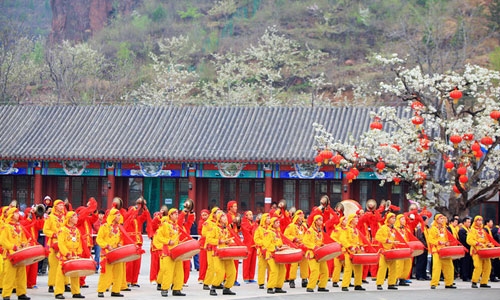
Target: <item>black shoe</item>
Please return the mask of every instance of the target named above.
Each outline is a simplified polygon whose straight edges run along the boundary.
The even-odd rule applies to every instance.
[[[409,286],[409,284],[405,281],[407,280],[400,279],[399,282],[399,286]]]
[[[483,288],[491,288],[491,286],[487,284],[480,284],[480,287]]]
[[[124,295],[119,293],[116,293],[112,292],[111,295],[113,297],[124,297]]]
[[[366,280],[362,280],[362,283],[368,284],[369,282]]]
[[[161,290],[161,296],[164,297],[168,297],[168,291],[166,290]]]
[[[157,284],[156,290],[159,291],[161,291],[161,284]]]
[[[102,292],[98,292],[98,297],[103,298],[104,297],[104,293]]]
[[[65,297],[61,294],[59,294],[54,296],[56,297],[54,298],[59,299],[65,299]]]
[[[16,288],[13,288],[12,291],[13,294],[16,294]]]
[[[50,293],[54,293],[54,287],[53,286],[49,286],[48,288],[48,292]]]
[[[187,295],[183,293],[179,290],[173,290],[172,293],[173,296],[185,296]]]
[[[232,291],[228,288],[224,288],[223,291],[223,295],[236,295],[236,293]]]
[[[436,286],[435,285],[431,285],[431,289],[436,289]]]
[[[281,288],[275,288],[274,291],[276,293],[287,293],[287,291],[286,291]]]
[[[477,283],[473,282],[472,281],[471,288],[478,288],[478,287]]]
[[[445,286],[445,288],[450,289],[455,289],[458,287],[451,285],[447,286]]]
[[[377,285],[377,290],[383,290],[383,287],[381,285]]]
[[[224,288],[222,284],[218,286],[215,286],[215,289],[223,289]]]
[[[302,288],[306,288],[308,284],[308,280],[306,279],[302,279],[302,284],[301,282]]]
[[[295,288],[295,281],[294,280],[290,280],[289,283],[290,288]]]
[[[67,292],[71,292],[71,289],[69,285],[65,285],[65,290],[63,291]]]
[[[80,294],[75,294],[71,297],[74,298],[78,298],[82,299],[86,297]]]
[[[123,289],[120,291],[131,291],[131,289],[129,288],[125,288],[127,289]]]
[[[19,296],[18,295],[18,300],[29,300],[32,299],[24,294]]]
[[[139,288],[140,286],[140,285],[136,283],[134,284],[129,285],[132,287],[136,287]]]
[[[350,290],[346,287],[342,287],[341,290],[342,291],[348,291]]]
[[[10,297],[3,297],[3,300],[10,300]]]
[[[217,294],[216,290],[214,286],[212,286],[212,289],[211,287],[209,295],[212,296],[217,296]]]
[[[268,294],[274,294],[275,293],[274,289],[270,288],[268,288],[267,291]]]
[[[395,286],[397,285],[388,285],[388,289],[391,290],[397,290],[399,289]]]
[[[491,278],[490,281],[493,282],[499,282],[499,280],[495,277],[493,278]]]
[[[338,282],[333,282],[332,287],[339,287]]]
[[[86,285],[82,285],[81,288],[89,288],[89,286],[85,284]]]
[[[259,285],[259,289],[264,289],[264,285],[262,284],[263,285]]]
[[[351,283],[350,282],[349,287],[353,287],[355,286]]]
[[[307,287],[306,292],[314,292],[314,290],[309,288],[308,289]]]
[[[364,291],[367,290],[360,285],[356,286],[355,286],[354,290],[360,291]]]
[[[210,290],[210,287],[209,286],[204,284],[203,286],[203,290]]]
[[[463,278],[463,282],[471,282],[471,279],[466,279],[468,278],[464,279]]]
[[[329,292],[329,290],[325,288],[318,288],[318,292]]]

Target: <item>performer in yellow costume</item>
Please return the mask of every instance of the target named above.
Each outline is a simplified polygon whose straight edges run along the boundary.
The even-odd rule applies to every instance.
[[[433,262],[432,270],[431,289],[435,289],[439,282],[442,271],[444,278],[445,288],[453,289],[457,288],[453,285],[454,277],[454,266],[451,258],[440,258],[437,250],[450,245],[450,243],[444,217],[442,214],[437,214],[431,227],[428,231],[427,239],[428,245],[432,254]]]
[[[345,258],[344,259],[344,260],[339,260],[342,258],[339,256],[335,258],[334,259],[334,268],[332,276],[332,286],[335,287],[339,287],[338,283],[340,280],[341,271],[343,266]],[[343,231],[347,230],[347,217],[343,216],[339,219],[339,223],[331,233],[330,237],[336,242],[341,243],[340,240],[340,235],[341,235]],[[345,253],[344,255],[340,256],[345,257]]]
[[[382,246],[384,250],[390,250],[395,248],[395,245],[399,243],[396,239],[396,231],[394,225],[396,221],[396,217],[394,213],[389,213],[386,217],[385,223],[377,232],[375,238]],[[397,290],[396,284],[398,272],[397,274],[396,261],[394,260],[390,261],[386,260],[384,255],[380,255],[377,276],[376,284],[378,290],[382,290],[382,285],[384,282],[388,270],[388,289]]]
[[[408,259],[396,260],[396,269],[397,277],[399,280],[399,286],[408,286],[410,284],[405,281],[409,278],[412,266],[412,258],[406,258]],[[404,239],[405,243],[410,241],[409,237],[411,233],[410,229],[407,225],[405,215],[401,214],[396,216],[396,221],[394,226],[399,235]]]
[[[489,258],[483,259],[479,257],[478,252],[479,249],[495,247],[492,243],[488,238],[488,234],[483,227],[483,218],[480,216],[475,216],[473,224],[467,235],[467,242],[471,247],[471,253],[474,265],[474,270],[472,276],[472,288],[478,288],[477,284],[480,279],[480,287],[485,288],[489,288],[492,287],[487,284],[489,280],[491,271],[491,259]]]
[[[106,253],[114,249],[123,245],[123,240],[122,233],[120,230],[119,225],[122,219],[120,212],[115,207],[108,212],[107,223],[103,224],[99,229],[96,241],[101,248],[102,248],[101,259],[104,265],[100,275],[97,289],[98,293],[98,297],[104,297],[104,292],[111,287],[111,296],[116,297],[124,297],[120,293],[123,277],[123,272],[125,272],[125,263],[109,264],[106,259]]]
[[[266,258],[266,251],[263,247],[263,242],[264,236],[267,232],[270,222],[269,213],[264,213],[261,217],[260,223],[259,227],[255,231],[254,236],[254,240],[257,248],[258,254],[258,278],[257,282],[258,282],[259,289],[264,289],[264,285],[266,280],[266,271],[269,267]]]
[[[363,291],[365,290],[362,286],[362,279],[363,265],[353,265],[351,261],[350,254],[359,253],[364,252],[364,248],[360,233],[356,226],[357,226],[358,222],[358,215],[352,214],[348,216],[347,224],[347,228],[340,233],[339,238],[341,244],[343,248],[345,260],[345,264],[343,277],[341,286],[343,291],[349,291],[348,287],[350,284],[353,271],[354,271],[354,280],[355,290],[359,290]]]
[[[177,223],[178,217],[178,209],[173,208],[168,211],[168,216],[162,218],[163,222],[157,232],[153,241],[156,248],[160,249],[164,249],[160,263],[161,282],[160,282],[162,289],[160,294],[164,297],[168,297],[168,291],[173,284],[172,295],[177,296],[186,296],[180,291],[182,290],[184,277],[183,261],[174,261],[171,257],[169,251],[171,249],[179,244],[180,234],[180,229]]]
[[[217,221],[217,216],[223,213],[218,207],[213,207],[207,221],[203,224],[202,231],[202,236],[205,237],[205,244],[204,246],[207,250],[207,268],[203,288],[205,290],[210,290],[210,285],[212,285],[215,278],[215,271],[213,259],[214,255],[214,251],[216,250],[216,245],[210,245],[206,239],[208,234],[213,230],[216,225]],[[215,287],[218,289],[223,287]]]
[[[304,214],[302,210],[295,211],[295,214],[292,223],[288,225],[284,232],[285,237],[292,241],[296,245],[300,247],[303,246],[303,239],[305,234],[308,229],[304,221]],[[302,281],[302,287],[307,287],[309,272],[309,268],[308,261],[305,257],[301,262],[297,263],[293,263],[290,265],[289,282],[290,288],[295,288],[295,280],[297,276],[298,267],[300,266],[300,274]]]
[[[225,276],[225,281],[223,291],[223,295],[235,295],[236,293],[232,292],[230,288],[234,285],[236,278],[236,270],[234,260],[221,260],[218,255],[213,255],[213,263],[215,271],[215,276],[210,292],[210,296],[217,296],[216,287],[221,285]],[[226,214],[222,213],[217,215],[217,221],[215,225],[206,237],[208,244],[214,246],[215,251],[228,246],[229,245],[234,244],[234,237],[231,236],[228,230],[228,220]]]
[[[268,230],[264,232],[262,244],[263,249],[266,251],[265,255],[269,268],[269,275],[267,287],[267,293],[271,294],[278,293],[287,293],[282,289],[286,276],[286,270],[284,264],[277,264],[274,259],[273,256],[275,252],[283,249],[283,242],[280,236],[280,223],[277,217],[271,218]]]
[[[55,279],[59,264],[59,261],[57,257],[59,249],[58,248],[57,238],[57,234],[62,227],[63,229],[65,222],[65,206],[63,200],[55,200],[53,208],[49,216],[44,223],[43,232],[47,238],[47,243],[49,247],[49,252],[48,261],[49,265],[48,282],[48,290],[50,294],[54,292]],[[66,280],[66,283],[69,283],[69,280]],[[67,291],[71,290],[65,289]]]
[[[314,254],[314,250],[324,245],[323,238],[323,218],[320,214],[313,217],[313,222],[311,226],[306,232],[305,236],[303,240],[305,247],[307,247],[306,258],[308,259],[309,267],[311,271],[309,277],[309,282],[306,291],[309,292],[314,292],[314,289],[317,283],[318,285],[318,292],[327,292],[329,291],[326,287],[328,280],[328,270],[327,261],[319,262],[315,259]]]
[[[26,234],[19,223],[20,216],[19,211],[15,206],[7,209],[7,216],[5,220],[5,223],[0,234],[0,239],[2,242],[2,246],[7,255],[13,254],[16,251],[20,250],[28,245],[28,238]],[[18,295],[18,299],[23,300],[29,300],[30,298],[26,296],[27,285],[26,268],[24,265],[14,267],[8,258],[4,262],[4,271],[2,296],[4,300],[9,300],[13,289],[16,288],[16,294]]]
[[[59,251],[57,255],[60,262],[57,270],[55,282],[55,290],[54,294],[56,299],[65,299],[63,293],[65,290],[65,281],[67,280],[62,271],[62,265],[65,261],[78,258],[82,255],[83,251],[80,232],[76,227],[78,220],[78,215],[74,212],[68,212],[66,215],[65,224],[58,233],[57,236]],[[70,277],[71,291],[73,298],[86,298],[80,294],[80,284],[79,277]]]

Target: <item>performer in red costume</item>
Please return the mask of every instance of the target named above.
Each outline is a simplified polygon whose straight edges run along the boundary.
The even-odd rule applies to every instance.
[[[200,221],[199,219],[197,231],[200,236],[199,245],[200,243],[199,264],[199,275],[198,280],[200,283],[204,283],[207,267],[207,251],[205,247],[204,247],[206,239],[202,234],[202,230],[203,226],[208,219],[210,213],[208,210],[204,209],[201,212]]]
[[[259,224],[253,220],[253,215],[252,211],[246,211],[244,217],[241,222],[241,226],[244,240],[244,244],[248,247],[248,257],[243,262],[243,276],[244,282],[249,283],[255,283],[254,276],[255,276],[256,260],[257,254],[255,242],[253,237],[255,231]]]
[[[76,226],[80,233],[81,234],[83,243],[82,246],[88,248],[88,251],[83,251],[82,258],[90,258],[91,249],[93,246],[92,229],[92,225],[97,221],[98,217],[96,212],[97,204],[96,200],[93,197],[88,200],[87,206],[82,206],[76,209],[76,213],[78,214],[78,221]],[[80,288],[88,288],[85,282],[85,277],[80,277]]]
[[[316,207],[313,208],[312,211],[307,220],[308,227],[310,227],[313,222],[315,216],[317,215],[321,215],[325,221],[325,222],[329,220],[330,220],[330,216],[334,215],[335,213],[331,207],[330,206],[330,201],[328,196],[327,195],[323,195],[320,199],[320,206]]]
[[[193,212],[194,204],[193,200],[188,198],[184,202],[183,206],[183,210],[179,212],[178,220],[177,222],[180,227],[189,235],[192,226],[195,220],[195,213]],[[189,278],[191,266],[191,261],[189,260],[183,262],[184,278],[184,284],[186,285]]]
[[[237,214],[238,210],[237,202],[235,201],[229,201],[227,205],[227,211],[228,227],[231,228],[238,235],[241,230],[241,219],[238,213]],[[234,286],[240,286],[240,284],[237,280],[239,263],[239,260],[234,260],[234,262],[236,270],[236,278],[234,284]]]
[[[161,287],[159,275],[160,261],[162,249],[157,249],[154,245],[153,240],[155,235],[161,224],[162,218],[168,215],[168,209],[166,205],[163,205],[160,209],[160,211],[154,213],[154,216],[151,223],[151,232],[148,233],[148,235],[151,240],[151,246],[150,250],[151,254],[150,280],[150,282],[157,282],[157,290],[161,290]]]
[[[26,208],[25,212],[25,216],[21,222],[21,224],[31,235],[33,242],[37,242],[39,230],[43,229],[44,222],[43,213],[41,215],[37,215],[36,212],[37,208],[33,207],[34,208]],[[27,288],[30,289],[36,287],[37,281],[37,276],[38,264],[32,264],[27,266],[26,265],[27,284]]]

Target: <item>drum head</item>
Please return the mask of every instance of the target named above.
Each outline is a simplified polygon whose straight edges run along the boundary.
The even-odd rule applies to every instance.
[[[72,271],[71,271],[64,273],[65,276],[70,277],[82,277],[89,276],[95,274],[95,270],[74,270]]]
[[[316,261],[318,262],[322,262],[330,260],[335,258],[341,255],[343,253],[340,251],[338,252],[334,252],[330,254],[324,256],[320,259]]]
[[[38,262],[43,260],[45,257],[45,255],[40,255],[38,256],[32,257],[24,259],[13,265],[14,267],[23,266],[27,266]]]
[[[241,256],[236,257],[220,257],[220,260],[224,261],[229,260],[243,260],[248,258],[248,256]]]
[[[194,256],[200,252],[200,249],[196,249],[191,251],[190,251],[178,256],[178,257],[175,258],[174,261],[185,261],[189,260]]]
[[[424,250],[414,250],[412,253],[412,257],[415,257],[420,255],[424,253]]]
[[[133,254],[135,255],[130,255],[116,260],[109,264],[115,264],[119,263],[126,262],[134,261],[140,258],[142,256],[139,254]]]

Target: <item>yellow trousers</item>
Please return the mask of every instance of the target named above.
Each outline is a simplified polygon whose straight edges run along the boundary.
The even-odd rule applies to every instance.
[[[121,290],[124,290],[128,288],[128,284],[126,278],[126,263],[120,263],[121,266],[122,264],[121,281]]]
[[[204,281],[204,285],[213,285],[213,282],[215,278],[215,271],[213,258],[214,256],[214,251],[211,251],[207,250],[207,268],[205,277]]]
[[[476,254],[472,256],[474,266],[474,270],[473,272],[471,281],[477,283],[481,277],[480,284],[487,284],[490,276],[491,270],[491,261],[488,257],[488,259],[482,259]]]
[[[354,271],[354,282],[355,286],[360,286],[362,285],[362,281],[363,265],[355,265],[351,263],[351,261],[350,257],[347,253],[343,256],[345,256],[345,263],[343,277],[341,287],[349,287],[350,284],[353,271]]]
[[[398,273],[396,267],[396,262],[395,260],[389,261],[386,260],[384,255],[380,255],[379,262],[379,266],[376,279],[376,285],[381,285],[384,283],[386,275],[388,269],[388,285],[395,285],[397,280]]]
[[[4,263],[5,259],[3,255],[0,258],[0,288],[4,287],[3,286],[4,270]]]
[[[4,260],[4,268],[3,287],[2,296],[3,298],[11,296],[13,288],[15,287],[17,296],[26,294],[27,286],[26,267],[24,266],[15,267],[11,264],[10,260]]]
[[[313,289],[315,288],[317,283],[319,288],[325,288],[327,284],[328,280],[328,272],[329,274],[328,266],[326,261],[320,263],[315,259],[311,259],[307,262],[309,262],[309,267],[311,271],[309,277],[309,279],[307,287],[309,289]],[[319,282],[318,284],[318,280],[319,278]]]
[[[309,263],[307,259],[303,259],[302,261],[298,263],[294,263],[290,265],[289,279],[294,281],[297,277],[297,272],[300,265],[300,273],[301,279],[307,279],[309,275]]]
[[[49,269],[48,272],[48,286],[54,286],[57,272],[59,264],[59,260],[56,256],[55,250],[52,248],[50,248],[48,258]]]
[[[183,261],[174,261],[170,256],[166,256],[161,258],[160,264],[165,266],[159,269],[164,271],[162,278],[161,284],[162,290],[169,290],[173,283],[173,290],[182,290],[183,285],[184,281],[184,276]]]
[[[441,259],[438,253],[434,253],[432,256],[433,260],[432,273],[431,286],[437,286],[440,280],[441,272],[443,273],[445,285],[450,287],[453,283],[454,279],[454,268],[452,259],[450,258]]]
[[[402,260],[397,260],[396,262],[397,278],[405,280],[409,278],[412,266],[412,259],[410,258]]]
[[[236,268],[233,260],[222,260],[217,256],[213,256],[213,260],[215,272],[215,277],[213,283],[216,286],[221,285],[225,277],[225,281],[224,288],[232,288],[236,279]]]
[[[121,290],[122,279],[122,275],[124,271],[124,263],[119,263],[111,265],[106,262],[105,268],[105,272],[100,274],[98,285],[97,289],[98,293],[105,292],[112,284],[111,292],[115,293],[119,293]]]
[[[79,294],[80,294],[80,286],[79,277],[71,277],[69,278],[65,276],[64,275],[62,271],[62,263],[59,263],[58,268],[56,274],[55,284],[54,295],[56,295],[63,294],[65,290],[65,285],[67,280],[71,281],[70,282],[72,295]]]
[[[286,269],[284,264],[277,264],[274,259],[270,258],[267,262],[269,267],[269,278],[267,286],[268,290],[270,288],[282,288],[286,277]]]
[[[332,276],[332,281],[333,283],[337,283],[340,281],[340,277],[342,266],[342,261],[341,261],[337,258],[335,258],[334,261],[334,268]]]
[[[257,282],[258,280],[258,285],[262,285],[265,284],[266,280],[266,271],[268,268],[268,263],[264,256],[265,255],[259,255],[258,258],[258,275]]]

